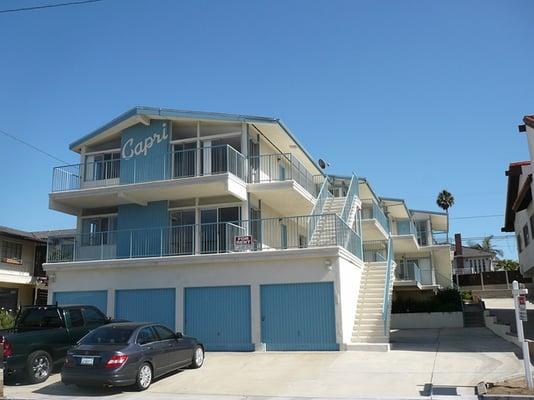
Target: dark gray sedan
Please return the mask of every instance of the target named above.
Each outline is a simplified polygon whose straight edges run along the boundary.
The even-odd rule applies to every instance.
[[[122,323],[114,323],[95,329],[82,338],[78,344],[68,352],[61,374],[63,384],[75,384],[81,386],[101,385],[110,386],[124,386],[135,385],[140,390],[146,390],[155,378],[175,370],[186,367],[195,368],[201,367],[204,361],[204,348],[195,338],[185,337],[180,332],[176,333],[164,326],[158,324],[126,322]]]

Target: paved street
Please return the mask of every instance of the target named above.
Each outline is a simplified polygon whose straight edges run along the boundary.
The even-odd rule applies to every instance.
[[[39,398],[85,398],[101,396],[111,399],[182,398],[191,400],[209,395],[237,398],[244,396],[325,397],[369,397],[378,396],[417,397],[428,383],[440,386],[443,394],[459,393],[473,394],[472,386],[483,380],[490,381],[507,377],[521,372],[521,362],[517,356],[516,347],[494,335],[486,328],[468,328],[464,329],[420,330],[405,330],[392,333],[393,350],[387,353],[359,352],[291,353],[208,353],[204,367],[199,370],[188,370],[173,374],[155,382],[147,392],[139,393],[129,390],[79,389],[73,386],[65,387],[59,381],[59,375],[54,375],[44,384],[6,387],[6,395],[10,398],[22,399]]]

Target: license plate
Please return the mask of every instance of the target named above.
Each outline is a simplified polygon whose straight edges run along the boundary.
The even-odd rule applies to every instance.
[[[80,364],[83,365],[93,365],[94,363],[94,358],[86,357],[82,357],[81,360]]]

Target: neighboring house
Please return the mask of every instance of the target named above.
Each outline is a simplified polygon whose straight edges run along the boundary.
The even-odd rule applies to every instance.
[[[47,238],[50,233],[56,234],[61,233],[65,234],[69,231],[27,232],[0,225],[0,309],[12,310],[13,313],[19,306],[36,304],[45,305],[47,301],[47,278],[42,266],[46,259]],[[72,229],[69,234],[74,235]]]
[[[137,107],[69,145],[80,157],[80,164],[55,167],[49,208],[78,216],[76,237],[49,236],[49,258],[45,267],[50,279],[49,302],[88,303],[98,306],[111,317],[158,322],[201,339],[209,350],[324,350],[378,347],[388,347],[390,310],[396,260],[404,260],[400,253],[429,261],[415,269],[415,276],[402,276],[414,292],[425,290],[427,277],[432,289],[452,284],[449,253],[433,236],[436,230],[446,230],[446,214],[416,211],[392,205],[376,195],[366,179],[355,176],[327,176],[282,122],[264,117]],[[419,229],[390,236],[390,225],[395,233],[400,220],[418,224]]]
[[[504,232],[515,232],[521,274],[530,277],[534,276],[534,245],[532,245],[532,241],[534,230],[534,205],[532,201],[532,187],[533,183],[532,175],[533,171],[532,162],[534,155],[534,116],[527,116],[523,118],[524,125],[519,125],[519,132],[526,132],[529,150],[530,160],[511,163],[505,174],[508,178],[506,208],[504,225],[501,230]]]
[[[453,268],[453,274],[472,274],[493,271],[495,270],[496,255],[494,252],[486,251],[467,246],[463,246],[462,243],[461,234],[457,233],[455,236],[455,243],[453,246],[454,253]]]

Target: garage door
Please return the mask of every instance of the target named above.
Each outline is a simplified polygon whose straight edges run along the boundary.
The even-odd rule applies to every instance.
[[[100,309],[103,313],[107,315],[107,290],[102,290],[100,291],[80,291],[58,292],[54,292],[53,299],[54,305],[56,302],[60,305],[92,305]]]
[[[332,281],[322,283],[309,283],[264,285],[260,286],[261,308],[261,329],[262,343],[266,343],[266,349],[278,351],[285,350],[337,350],[338,346],[336,342],[335,325],[335,313]]]
[[[150,322],[162,324],[174,330],[175,328],[175,288],[165,288],[163,289],[146,289],[124,290],[116,290],[115,295],[115,319],[123,319],[136,322]]]
[[[227,286],[223,287],[198,287],[185,289],[184,310],[184,331],[186,335],[196,337],[203,343],[207,350],[216,351],[253,351],[254,347],[251,341],[251,318],[250,295],[250,286]]]

